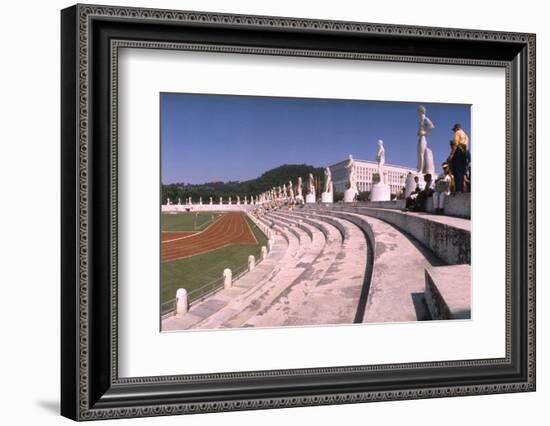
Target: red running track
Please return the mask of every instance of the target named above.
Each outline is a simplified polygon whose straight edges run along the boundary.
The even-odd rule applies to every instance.
[[[230,212],[225,214],[205,230],[201,232],[195,233],[180,239],[173,239],[173,232],[170,238],[161,237],[161,262],[171,261],[199,254],[226,246],[230,244],[243,243],[256,243],[257,241],[244,217],[243,213],[237,212]]]

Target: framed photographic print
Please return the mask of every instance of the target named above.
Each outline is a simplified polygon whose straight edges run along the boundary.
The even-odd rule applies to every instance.
[[[131,417],[527,391],[535,391],[535,35],[528,34],[85,5],[76,5],[61,12],[62,40],[62,415],[77,420]]]

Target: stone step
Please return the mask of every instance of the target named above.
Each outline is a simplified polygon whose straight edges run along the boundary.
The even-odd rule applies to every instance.
[[[413,237],[448,264],[469,264],[471,253],[471,237],[470,233],[471,221],[467,219],[422,213],[404,212],[391,209],[385,209],[337,205],[326,207],[317,207],[316,210],[321,211],[329,210],[356,213],[377,218],[386,222],[398,228],[403,232]]]
[[[279,214],[273,216],[290,226],[296,226],[303,230],[310,236],[311,242],[307,251],[301,258],[301,262],[312,263],[323,249],[326,243],[326,237],[318,228],[306,222],[293,220],[286,216]]]
[[[324,235],[327,243],[337,241],[341,244],[345,236],[345,230],[339,223],[335,221],[331,222],[314,219],[310,212],[306,213],[299,211],[293,211],[295,212],[285,214],[291,214],[300,218],[303,222],[308,223],[318,228]]]
[[[342,242],[340,231],[333,225],[319,218],[309,219],[293,212],[281,210],[271,214],[275,217],[284,218],[285,223],[298,223],[312,225],[325,230],[325,236],[329,236],[321,255],[311,264],[300,263],[299,266],[307,268],[278,296],[274,290],[269,297],[264,298],[263,308],[258,310],[244,322],[242,326],[304,325],[319,324],[331,324],[354,323],[362,286],[366,259],[364,252],[366,245],[362,232],[351,224],[340,223],[341,227],[348,228],[349,239]],[[364,262],[360,260],[362,249]]]
[[[237,294],[227,293],[228,299],[224,300],[224,305],[217,304],[215,310],[211,310],[208,316],[201,321],[194,324],[194,328],[208,329],[212,328],[239,327],[247,319],[256,313],[275,296],[286,289],[298,276],[304,272],[304,265],[314,260],[316,256],[315,251],[319,252],[324,244],[324,240],[316,240],[317,247],[313,247],[313,241],[307,232],[294,226],[287,224],[275,217],[264,216],[260,219],[274,227],[290,241],[290,246],[297,245],[297,249],[293,254],[290,248],[278,262],[276,267],[270,275],[261,280],[255,280],[255,277],[248,274],[233,283],[235,287],[248,287],[250,291]]]
[[[446,266],[427,268],[425,271],[425,299],[432,318],[436,320],[461,319],[471,319],[471,270],[470,265],[453,265],[451,266]]]
[[[285,259],[288,258],[294,258],[298,255],[298,251],[300,247],[299,235],[291,230],[286,226],[284,224],[276,223],[263,215],[259,220],[264,221],[262,222],[275,231],[284,238],[285,238],[288,244],[288,249],[285,255]]]
[[[369,247],[373,250],[371,258],[373,259],[367,299],[362,322],[372,322],[376,323],[413,321],[429,319],[429,313],[424,302],[424,270],[431,265],[438,266],[442,264],[440,260],[394,226],[378,219],[357,213],[327,209],[317,211],[317,215],[327,215],[347,220],[362,228],[369,241]]]
[[[367,263],[367,244],[362,230],[351,222],[344,219],[319,215],[309,216],[308,220],[313,220],[337,228],[341,235],[345,236],[337,253],[324,275],[312,283],[307,293],[307,303],[299,307],[299,311],[293,315],[292,324],[311,324],[311,318],[317,318],[316,323],[331,324],[348,324],[362,321],[362,316],[358,316],[358,312],[362,312],[361,304],[364,288]],[[301,290],[301,286],[294,286],[293,290],[297,292]],[[297,216],[304,217],[303,213],[295,212]],[[298,304],[292,303],[291,308]]]

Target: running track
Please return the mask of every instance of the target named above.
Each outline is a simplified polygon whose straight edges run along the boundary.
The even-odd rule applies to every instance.
[[[236,243],[257,243],[256,239],[242,213],[236,212],[230,212],[225,214],[205,230],[201,232],[195,233],[177,240],[165,241],[161,243],[161,262],[171,261],[195,255]]]

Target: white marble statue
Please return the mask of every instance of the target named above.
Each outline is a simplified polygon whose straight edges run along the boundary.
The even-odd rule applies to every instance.
[[[283,184],[282,188],[282,192],[283,198],[287,198],[287,189],[286,184]]]
[[[223,197],[220,197],[219,200],[219,204],[222,205],[223,203]]]
[[[210,196],[209,201],[210,205],[214,204],[213,203],[213,198],[211,197]]]
[[[228,199],[228,204],[231,205],[232,203],[232,199],[230,196]]]
[[[430,148],[426,148],[424,155],[424,173],[427,174],[431,174],[434,181],[435,181],[435,177],[436,175],[435,171],[435,167],[432,150]]]
[[[358,193],[357,184],[356,172],[355,167],[355,162],[351,154],[349,156],[348,163],[344,166],[347,170],[348,175],[349,189],[353,192]]]
[[[384,172],[385,156],[385,150],[383,144],[383,140],[379,139],[381,140],[378,140],[378,149],[376,158],[378,163],[378,167],[379,181],[382,184],[386,183],[385,182]]]
[[[326,167],[324,172],[325,180],[325,187],[324,192],[329,193],[333,192],[332,191],[332,177],[330,167]]]
[[[167,198],[167,202],[166,205],[170,205],[170,198]]]
[[[202,205],[202,197],[200,197],[199,200],[199,205]]]
[[[297,197],[303,198],[302,197],[302,188],[303,182],[301,177],[298,178],[297,191]]]
[[[237,205],[240,205],[240,196],[237,196]]]
[[[244,204],[247,205],[248,203],[247,197],[245,194],[244,199]]]
[[[383,140],[379,139],[378,142],[378,149],[376,158],[378,165],[378,173],[379,179],[378,183],[374,184],[371,189],[370,194],[370,201],[374,202],[387,201],[391,200],[391,191],[390,187],[386,182],[384,171],[385,159],[385,150],[383,144]]]
[[[426,155],[425,157],[428,142],[427,141],[427,135],[433,130],[434,126],[430,119],[427,116],[425,107],[421,105],[418,109],[418,114],[420,119],[419,124],[419,128],[417,132],[418,139],[417,152],[417,169],[419,173],[427,173],[428,168],[426,162]]]
[[[289,199],[294,200],[294,191],[292,181],[289,181],[288,188]]]
[[[308,193],[310,194],[314,194],[315,192],[315,187],[314,178],[312,173],[309,174],[308,185]]]

